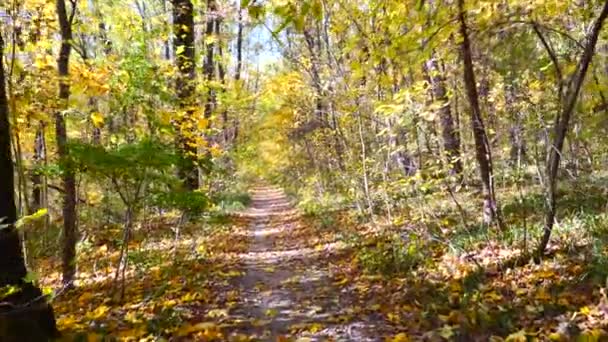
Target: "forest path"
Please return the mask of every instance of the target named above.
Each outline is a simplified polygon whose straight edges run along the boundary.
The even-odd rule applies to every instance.
[[[353,309],[352,296],[342,291],[332,283],[330,276],[331,254],[330,247],[308,246],[306,236],[297,233],[300,223],[300,216],[283,191],[277,188],[266,186],[258,186],[252,189],[252,205],[244,214],[250,223],[250,245],[249,252],[241,257],[245,274],[234,281],[233,286],[239,288],[240,298],[230,313],[235,328],[232,332],[254,337],[256,341],[382,341],[374,326],[374,317],[360,317]]]

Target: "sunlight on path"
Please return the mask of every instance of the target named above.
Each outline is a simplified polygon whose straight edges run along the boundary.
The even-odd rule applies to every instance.
[[[242,299],[231,312],[236,333],[249,335],[264,341],[276,341],[278,337],[299,338],[303,341],[381,341],[373,325],[373,317],[356,317],[357,313],[352,311],[352,304],[348,295],[333,287],[329,274],[325,252],[329,249],[340,248],[339,243],[330,244],[322,248],[312,248],[304,247],[306,241],[298,241],[290,234],[291,230],[299,224],[299,215],[282,190],[266,186],[258,186],[252,190],[252,206],[243,214],[250,221],[251,239],[249,253],[241,256],[245,267],[245,274],[235,281],[234,285],[240,288]]]

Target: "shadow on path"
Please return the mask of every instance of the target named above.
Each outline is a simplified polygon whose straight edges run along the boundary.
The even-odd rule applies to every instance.
[[[250,221],[251,239],[249,253],[242,256],[245,274],[235,280],[234,285],[240,289],[240,299],[230,312],[230,320],[233,327],[232,334],[243,334],[265,341],[275,341],[281,338],[302,338],[309,341],[381,341],[384,334],[377,330],[375,322],[382,318],[362,315],[354,308],[352,295],[343,292],[332,284],[327,262],[321,262],[327,252],[332,246],[325,248],[299,248],[292,246],[305,246],[307,241],[295,241],[290,232],[300,223],[299,215],[282,190],[265,186],[258,186],[252,190],[252,206],[242,215]],[[293,247],[288,249],[280,248],[286,245]]]

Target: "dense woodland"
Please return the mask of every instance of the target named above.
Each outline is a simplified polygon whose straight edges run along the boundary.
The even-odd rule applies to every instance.
[[[608,341],[608,100],[608,0],[55,0],[0,0],[0,341],[438,341]],[[312,269],[321,281],[310,281]],[[274,307],[274,300],[292,303]]]

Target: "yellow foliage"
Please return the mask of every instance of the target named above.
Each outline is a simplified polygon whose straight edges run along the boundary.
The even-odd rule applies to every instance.
[[[407,342],[412,341],[406,333],[400,333],[392,337],[386,339],[386,342]]]
[[[208,339],[221,339],[223,336],[219,328],[215,323],[211,322],[202,322],[193,325],[187,324],[183,326],[177,331],[176,336],[182,337],[190,335],[194,333],[200,333],[201,337],[204,337]]]
[[[102,128],[104,124],[104,119],[103,114],[102,114],[98,112],[93,112],[92,114],[91,112],[90,118],[94,126],[98,128]]]

